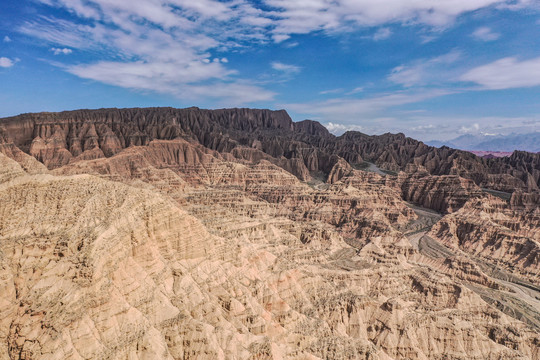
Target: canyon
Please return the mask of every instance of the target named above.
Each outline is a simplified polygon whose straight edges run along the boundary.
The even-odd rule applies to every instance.
[[[447,147],[435,148],[401,134],[368,135],[351,131],[337,137],[316,121],[293,122],[285,110],[134,108],[25,114],[0,120],[0,359],[488,359],[540,359],[540,155],[517,150],[507,157],[485,158]]]

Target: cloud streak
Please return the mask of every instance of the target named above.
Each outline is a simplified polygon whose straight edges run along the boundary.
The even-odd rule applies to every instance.
[[[480,27],[475,30],[471,35],[471,36],[477,40],[488,42],[498,40],[501,34],[493,32],[491,28],[487,27]]]
[[[453,50],[448,53],[429,59],[421,59],[407,65],[401,65],[393,69],[387,78],[393,82],[399,84],[405,87],[421,86],[436,83],[446,82],[452,79],[455,71],[452,67],[462,56],[461,51]]]
[[[282,41],[293,34],[306,34],[316,31],[325,31],[330,32],[349,31],[354,28],[370,26],[377,26],[394,23],[408,24],[413,23],[437,27],[447,27],[461,14],[496,5],[508,5],[507,8],[516,3],[515,1],[494,0],[440,0],[436,1],[426,0],[407,1],[399,0],[305,0],[301,1],[279,0],[264,0],[265,4],[275,9],[275,26],[272,30],[277,41]],[[532,6],[532,2],[526,3],[522,0],[520,2],[523,7]]]
[[[67,48],[54,48],[54,47],[50,49],[54,54],[55,55],[59,55],[63,54],[64,55],[68,55],[72,53],[73,52],[71,49]]]
[[[392,35],[392,31],[388,28],[381,28],[377,30],[377,31],[373,36],[373,40],[375,41],[379,41],[387,39]]]
[[[500,134],[507,135],[513,133],[528,133],[537,131],[538,123],[538,116],[522,117],[506,117],[502,116],[480,117],[433,116],[425,115],[427,116],[412,116],[406,120],[411,125],[402,127],[400,130],[413,137],[425,140],[448,140],[459,134]]]
[[[285,64],[280,62],[272,62],[271,65],[272,69],[289,74],[298,73],[302,69],[298,66],[289,64]]]
[[[393,93],[383,94],[377,96],[365,98],[353,98],[343,97],[330,99],[322,102],[302,103],[285,104],[284,107],[292,110],[298,113],[327,118],[348,122],[361,118],[378,116],[380,111],[403,105],[416,103],[433,98],[447,95],[455,93],[455,91],[440,89],[431,89],[433,90],[411,91],[402,91]]]
[[[495,90],[540,86],[540,57],[522,61],[520,61],[515,57],[507,57],[488,64],[471,69],[460,77],[460,81],[472,82],[480,85],[482,89]]]

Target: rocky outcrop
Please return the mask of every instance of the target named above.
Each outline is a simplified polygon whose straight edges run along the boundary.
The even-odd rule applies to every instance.
[[[511,192],[515,189],[522,189],[526,191],[535,187],[534,183],[538,185],[538,178],[540,154],[531,154],[517,151],[509,158],[486,159],[480,158],[471,153],[446,147],[434,148],[400,134],[386,134],[379,136],[370,136],[356,132],[348,132],[338,138],[333,146],[338,152],[344,150],[357,152],[365,159],[373,162],[382,168],[395,171],[404,170],[410,165],[421,166],[432,175],[455,175],[472,180],[479,186],[502,191]]]
[[[510,272],[526,278],[534,284],[538,284],[540,277],[540,208],[536,207],[524,211],[508,204],[505,201],[492,196],[470,201],[457,212],[446,216],[438,223],[434,227],[431,234],[449,247],[460,250],[477,257],[481,257],[485,262],[502,266]]]
[[[540,193],[537,192],[533,193],[526,193],[517,191],[512,194],[510,200],[510,204],[513,208],[522,209],[532,210],[540,208]]]
[[[482,191],[473,181],[458,176],[452,175],[434,176],[420,172],[414,173],[409,173],[401,172],[395,181],[395,186],[401,188],[401,195],[403,199],[426,208],[430,209],[443,213],[450,213],[459,209],[464,206],[466,202],[473,198],[482,196]]]
[[[344,176],[349,174],[352,170],[352,168],[350,164],[343,159],[339,158],[328,174],[327,180],[326,182],[330,184],[333,184],[337,182],[343,178]]]

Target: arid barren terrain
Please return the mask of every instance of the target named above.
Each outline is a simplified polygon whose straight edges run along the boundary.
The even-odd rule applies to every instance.
[[[15,359],[540,359],[540,155],[517,151],[507,158],[483,159],[465,151],[431,147],[398,133],[372,136],[350,131],[337,138],[315,121],[292,122],[286,111],[242,109],[215,110],[159,108],[136,108],[26,114],[0,120],[0,360]]]

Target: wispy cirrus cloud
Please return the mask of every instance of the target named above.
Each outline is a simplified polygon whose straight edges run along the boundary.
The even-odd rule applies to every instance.
[[[337,89],[332,89],[320,91],[319,94],[321,95],[336,94],[341,93],[345,90],[341,88],[335,88]]]
[[[227,3],[213,0],[193,1],[176,0],[170,1],[154,1],[144,0],[131,3],[117,0],[92,0],[86,1],[40,0],[51,6],[66,8],[81,19],[82,23],[43,16],[20,25],[19,32],[43,40],[52,45],[54,54],[68,54],[73,48],[102,55],[92,62],[72,65],[66,63],[62,67],[67,71],[80,77],[127,88],[172,94],[184,99],[210,98],[225,101],[229,104],[242,104],[256,101],[272,101],[274,93],[238,76],[238,72],[228,66],[229,60],[225,57],[214,57],[211,52],[221,52],[228,48],[234,48],[247,41],[261,41],[262,30],[268,23],[258,10],[247,3],[236,1]]]
[[[357,87],[351,90],[346,93],[347,95],[351,95],[359,93],[364,91],[366,89],[363,87]]]
[[[392,33],[391,29],[387,28],[379,28],[375,33],[373,36],[373,40],[375,41],[379,41],[387,39],[391,37]]]
[[[208,64],[199,61],[195,61],[181,68],[177,68],[177,64],[169,62],[128,62],[124,63],[114,62],[100,62],[95,64],[71,66],[67,68],[68,72],[83,78],[132,89],[151,90],[175,95],[182,98],[193,99],[201,98],[220,99],[230,104],[272,100],[275,94],[270,91],[265,90],[247,81],[235,80],[228,80],[228,75],[234,71],[225,71],[220,62],[212,62]],[[208,79],[212,79],[212,83],[206,83]]]
[[[26,21],[16,29],[21,33],[39,39],[49,44],[65,46],[71,48],[86,50],[93,48],[96,49],[105,45],[103,42],[103,37],[107,29],[99,25],[93,26],[81,25],[70,21],[44,16],[39,16],[34,20]]]
[[[405,64],[394,68],[388,76],[389,80],[397,84],[403,85],[405,87],[421,86],[436,83],[444,83],[452,80],[457,76],[456,72],[460,69],[455,69],[451,66],[456,63],[462,57],[462,53],[458,50],[453,50],[448,53],[429,59],[420,59],[415,61],[410,64]]]
[[[272,30],[275,41],[283,41],[293,34],[306,34],[316,31],[339,32],[367,26],[380,26],[385,24],[398,23],[407,24],[414,23],[437,27],[443,27],[448,26],[461,14],[496,5],[500,6],[505,5],[507,9],[518,5],[522,7],[533,6],[534,2],[530,0],[507,1],[503,0],[441,0],[437,1],[427,0],[410,1],[396,0],[365,0],[361,1],[339,0],[309,0],[301,1],[279,0],[265,0],[264,3],[274,8],[275,24]]]
[[[297,73],[301,71],[301,69],[299,66],[277,62],[272,62],[271,65],[272,69],[289,74]]]
[[[461,81],[471,82],[480,85],[483,89],[494,90],[540,86],[540,57],[521,61],[514,57],[507,57],[472,69],[468,71],[460,77]]]
[[[500,34],[493,31],[491,28],[487,27],[479,27],[470,35],[477,40],[488,42],[490,41],[494,41],[500,38]]]
[[[342,97],[330,99],[322,102],[296,103],[288,104],[284,104],[285,108],[290,109],[298,113],[319,117],[329,118],[342,121],[349,121],[358,117],[381,116],[381,110],[385,110],[402,105],[417,103],[426,100],[455,93],[457,91],[442,89],[429,89],[431,90],[409,91],[401,91],[368,97],[358,98]]]

